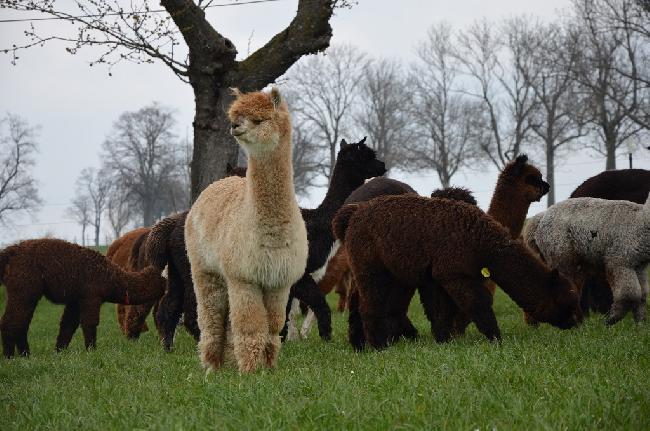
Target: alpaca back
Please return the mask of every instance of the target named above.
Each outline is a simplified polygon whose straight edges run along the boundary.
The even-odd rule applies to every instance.
[[[626,200],[640,204],[644,203],[650,191],[650,171],[642,169],[626,169],[624,170],[612,170],[603,172],[586,180],[572,192],[570,198],[585,197],[591,197],[612,200]]]
[[[613,201],[595,198],[574,198],[559,203],[546,210],[542,215],[535,233],[531,235],[544,256],[553,267],[558,266],[566,259],[577,255],[586,262],[596,265],[602,264],[604,258],[610,257],[627,261],[638,259],[638,252],[644,250],[644,256],[647,252],[644,226],[650,227],[650,212],[643,211],[644,206],[627,201]]]

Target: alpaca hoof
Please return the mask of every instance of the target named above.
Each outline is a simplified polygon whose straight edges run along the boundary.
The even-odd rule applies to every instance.
[[[326,332],[328,333],[323,333],[319,334],[321,339],[324,341],[331,341],[332,337],[331,332]]]

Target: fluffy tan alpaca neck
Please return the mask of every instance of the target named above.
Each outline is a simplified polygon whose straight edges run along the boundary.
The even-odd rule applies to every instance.
[[[287,222],[297,205],[295,198],[291,160],[290,135],[281,137],[281,141],[275,151],[263,157],[248,156],[248,167],[246,179],[246,186],[245,199],[249,208],[253,209],[260,220],[271,221]]]

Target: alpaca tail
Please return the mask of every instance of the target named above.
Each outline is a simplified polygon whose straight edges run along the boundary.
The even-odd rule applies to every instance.
[[[170,235],[176,225],[177,216],[172,216],[164,219],[157,223],[146,237],[145,250],[145,258],[147,262],[155,267],[160,271],[164,269],[168,262],[169,258],[168,248],[167,246]],[[135,254],[135,246],[133,252]]]
[[[11,258],[16,254],[17,250],[15,244],[0,251],[0,283],[4,282],[3,281],[5,269]]]
[[[345,233],[347,229],[350,219],[359,208],[361,206],[358,204],[349,204],[342,207],[336,214],[332,222],[332,229],[335,237],[343,242],[345,239]]]

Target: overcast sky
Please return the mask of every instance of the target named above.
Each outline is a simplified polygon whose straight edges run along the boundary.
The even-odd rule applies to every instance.
[[[0,244],[48,234],[70,240],[80,240],[80,228],[64,213],[74,195],[75,181],[81,168],[100,165],[99,155],[102,141],[121,112],[137,110],[155,100],[175,109],[178,115],[178,135],[192,134],[193,98],[191,87],[181,82],[163,64],[144,65],[122,64],[113,69],[111,78],[104,67],[89,67],[88,63],[96,58],[96,52],[87,49],[74,56],[68,55],[59,43],[22,52],[16,66],[11,66],[9,56],[0,54],[0,113],[13,112],[41,127],[39,138],[40,151],[35,171],[44,205],[34,218],[16,218],[12,226],[1,227]],[[459,29],[481,18],[496,19],[525,14],[551,19],[570,5],[568,0],[529,1],[525,0],[361,0],[352,10],[338,10],[331,22],[334,34],[332,43],[352,43],[374,57],[396,57],[408,62],[413,59],[415,43],[423,39],[429,26],[443,19]],[[294,16],[297,0],[281,0],[271,3],[209,9],[208,15],[215,28],[234,42],[242,57],[246,57],[249,38],[252,52],[286,26]],[[558,200],[564,199],[584,179],[604,169],[604,157],[585,150],[560,163],[556,171],[556,191]],[[452,182],[473,189],[482,208],[487,208],[497,174],[493,168],[483,168],[456,174]],[[434,173],[411,175],[396,172],[394,177],[407,182],[424,195],[440,184]],[[0,23],[0,49],[21,40],[26,23]],[[635,167],[650,169],[650,151],[639,149],[635,155]],[[71,24],[63,22],[36,23],[40,29],[74,29]],[[307,206],[316,206],[325,192],[317,189],[301,203]],[[17,14],[0,9],[0,18],[36,16],[30,13]],[[627,155],[620,153],[618,167],[627,167]],[[530,215],[544,208],[543,203],[532,205]],[[159,8],[157,1],[151,1],[152,8]],[[231,3],[227,0],[216,0],[216,3]]]

